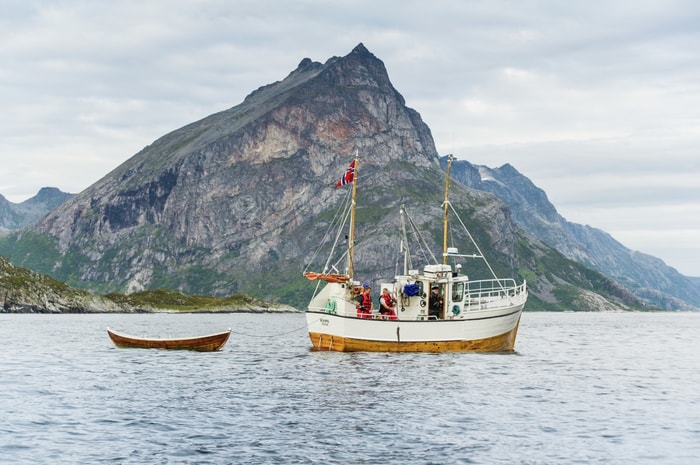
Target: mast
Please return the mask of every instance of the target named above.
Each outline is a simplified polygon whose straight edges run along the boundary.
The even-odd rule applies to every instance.
[[[454,157],[450,154],[447,159],[447,165],[445,181],[445,193],[443,207],[444,207],[443,230],[443,265],[447,264],[447,251],[448,229],[448,221],[449,199],[449,184],[451,164]]]
[[[353,257],[354,247],[355,225],[356,203],[357,182],[359,163],[359,151],[356,151],[354,163],[353,185],[351,206],[350,229],[348,239],[348,275],[351,282],[353,281],[354,267]]]
[[[400,210],[400,221],[402,234],[401,238],[400,247],[400,251],[403,255],[403,274],[406,275],[408,274],[408,267],[409,253],[408,249],[406,228],[405,221],[405,209],[402,203]]]

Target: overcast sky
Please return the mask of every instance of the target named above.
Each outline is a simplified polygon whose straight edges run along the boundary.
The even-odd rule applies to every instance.
[[[46,185],[77,194],[157,138],[188,123],[236,105],[256,88],[285,78],[305,56],[319,62],[347,54],[360,42],[385,63],[392,83],[431,128],[439,152],[494,168],[508,162],[543,189],[566,220],[603,229],[629,248],[657,256],[686,275],[700,276],[700,2],[667,0],[603,1],[379,1],[151,0],[0,0],[0,193],[13,202],[25,201]]]

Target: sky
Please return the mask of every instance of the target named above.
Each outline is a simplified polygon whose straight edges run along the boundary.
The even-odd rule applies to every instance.
[[[360,42],[385,63],[391,82],[430,127],[439,153],[493,168],[509,163],[543,190],[566,220],[602,229],[630,249],[653,255],[687,276],[700,275],[700,2],[667,0],[503,1],[405,0],[401,2],[314,0],[283,1],[215,0],[0,0],[0,194],[15,204],[34,196],[41,187],[56,187],[65,192],[79,193],[160,136],[211,114],[238,105],[254,89],[284,79],[305,57],[322,63],[332,56],[345,56]]]

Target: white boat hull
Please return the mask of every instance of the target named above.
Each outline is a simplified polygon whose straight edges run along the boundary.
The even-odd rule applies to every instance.
[[[354,351],[410,352],[471,351],[502,352],[513,351],[524,302],[513,306],[496,309],[474,311],[460,319],[434,320],[401,320],[367,319],[309,310],[306,314],[310,340],[315,350]]]

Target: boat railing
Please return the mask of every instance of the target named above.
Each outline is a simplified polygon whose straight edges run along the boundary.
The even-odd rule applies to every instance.
[[[356,303],[352,301],[340,298],[329,298],[324,306],[309,306],[308,310],[343,316],[356,316],[357,314]]]
[[[525,301],[526,297],[525,283],[517,285],[514,279],[492,279],[488,280],[470,281],[465,286],[464,306],[466,311],[491,308],[491,307],[502,306],[504,302],[509,302],[514,305]]]

